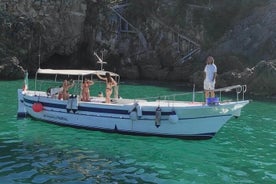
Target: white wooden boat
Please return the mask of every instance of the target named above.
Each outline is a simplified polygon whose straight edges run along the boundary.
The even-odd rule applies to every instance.
[[[186,139],[207,139],[212,138],[231,117],[236,117],[240,116],[241,110],[249,101],[244,99],[244,94],[246,91],[246,86],[238,85],[216,90],[217,94],[223,91],[236,89],[237,95],[237,100],[233,101],[209,103],[191,101],[191,102],[172,100],[176,97],[170,94],[171,100],[168,98],[163,100],[159,99],[153,101],[142,99],[124,99],[116,97],[112,99],[112,103],[107,104],[104,97],[100,97],[92,96],[89,102],[81,101],[81,94],[80,90],[76,89],[72,92],[72,96],[67,100],[61,100],[57,98],[56,94],[50,94],[43,90],[38,90],[39,86],[39,76],[54,76],[54,82],[58,82],[57,80],[58,76],[71,76],[76,82],[75,88],[80,87],[81,80],[88,76],[94,76],[97,74],[104,75],[106,71],[98,70],[62,70],[38,69],[35,80],[35,90],[18,89],[18,117],[30,116],[36,119],[60,125],[96,130],[126,134],[183,138]],[[120,78],[118,74],[110,72],[112,77],[119,82]],[[239,100],[239,95],[242,95],[242,100]]]

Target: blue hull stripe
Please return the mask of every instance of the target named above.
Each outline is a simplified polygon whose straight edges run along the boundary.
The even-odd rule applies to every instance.
[[[124,114],[128,115],[129,114],[127,110],[110,109],[102,108],[88,107],[78,106],[78,110],[81,111],[96,112],[101,113],[105,113],[120,114]],[[53,108],[66,109],[66,105],[64,104],[57,104],[44,102],[38,101],[44,105],[43,106],[49,107]],[[33,104],[37,102],[37,101],[27,100],[29,99],[24,99],[25,102],[31,104]]]
[[[118,114],[129,115],[129,114],[128,110],[110,109],[102,108],[88,107],[78,106],[78,110],[83,111],[93,112],[114,114]],[[53,108],[66,109],[66,105],[64,104],[59,104],[43,102],[39,101],[39,102],[43,104],[44,106]],[[148,115],[155,116],[155,111],[143,111],[142,114],[144,115]],[[24,99],[25,102],[31,104],[33,104],[37,102],[38,101],[27,100],[29,99]],[[169,115],[173,114],[173,112],[161,112],[161,115]]]
[[[78,106],[78,111],[83,111],[97,113],[115,114],[120,115],[129,115],[130,113],[126,110],[108,109],[104,108],[86,107]],[[226,117],[233,116],[230,114],[224,114],[220,115],[211,115],[209,116],[195,117],[179,118],[179,120],[199,119],[211,118],[222,117]],[[66,105],[62,104],[58,104],[43,102],[39,102],[41,103],[45,106],[55,108],[62,109],[66,110]],[[144,120],[155,120],[155,112],[153,111],[142,111],[143,116],[154,116],[154,118],[148,118],[144,117],[140,119]],[[102,116],[101,114],[100,118],[101,117],[117,119],[130,119],[128,118],[117,117],[111,116],[113,117],[107,116]],[[168,116],[172,114],[174,114],[174,112],[162,112],[161,116]],[[27,100],[29,99],[24,99],[24,101],[30,104],[32,104],[36,102],[37,101]],[[50,110],[49,111],[62,113],[60,111]],[[88,116],[95,116],[99,117],[98,115],[85,115]],[[162,119],[160,120],[167,120],[167,118]],[[83,115],[85,114],[78,113],[78,114]]]
[[[118,114],[122,114],[127,115],[130,113],[126,110],[112,109],[99,108],[91,107],[84,107],[80,106],[79,105],[78,110],[83,111],[94,112],[101,113],[105,113]]]
[[[37,102],[39,102],[43,104],[45,106],[55,108],[66,109],[66,105],[64,104],[58,104],[43,102],[39,101],[35,101],[29,100],[24,98],[24,100],[26,103],[33,104]]]
[[[155,111],[143,111],[142,115],[143,114],[144,115],[155,116]],[[172,115],[175,113],[173,112],[161,112],[161,115]]]

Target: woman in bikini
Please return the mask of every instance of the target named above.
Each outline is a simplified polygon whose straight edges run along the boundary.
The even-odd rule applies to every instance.
[[[64,80],[62,87],[62,94],[63,100],[68,100],[69,98],[69,93],[68,92],[69,88],[73,87],[74,85],[74,80],[71,84],[67,81],[69,80]]]
[[[101,77],[101,76],[97,74],[98,78],[102,80],[106,81],[106,103],[110,103],[111,102],[110,97],[112,93],[112,88],[117,85],[116,81],[111,77],[110,73],[107,72],[105,76],[106,77]]]
[[[89,87],[94,84],[94,82],[85,78],[84,82],[83,80],[82,89],[82,100],[85,101],[90,101],[90,92]]]

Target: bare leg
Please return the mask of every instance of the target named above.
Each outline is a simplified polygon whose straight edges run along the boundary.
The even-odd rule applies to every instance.
[[[110,89],[106,89],[106,103],[110,103],[110,98],[112,91]]]
[[[86,97],[85,96],[85,92],[82,92],[82,101],[85,101]]]
[[[88,101],[87,93],[85,91],[84,97],[84,101]]]
[[[211,91],[211,97],[215,97],[215,92],[213,91]]]
[[[209,90],[205,90],[205,97],[206,99],[209,98]]]
[[[89,89],[86,93],[86,101],[90,101],[90,92]]]
[[[66,92],[64,92],[63,95],[63,100],[68,100],[69,98],[69,94]]]

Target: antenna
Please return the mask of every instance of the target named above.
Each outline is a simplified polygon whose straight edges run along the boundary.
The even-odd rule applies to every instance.
[[[39,52],[38,56],[39,62],[39,69],[40,67],[40,63],[41,63],[40,59],[41,55],[40,51],[41,47],[41,37],[40,35],[39,42]]]
[[[103,70],[103,65],[108,63],[106,62],[104,62],[103,59],[103,51],[102,54],[102,58],[99,57],[95,51],[94,54],[97,58],[98,59],[97,63],[101,65],[101,70]]]

